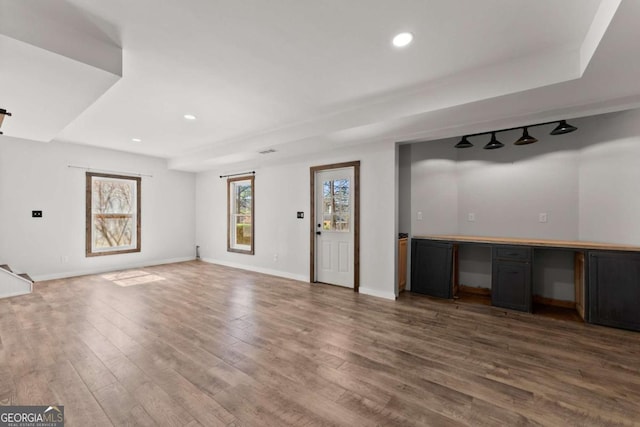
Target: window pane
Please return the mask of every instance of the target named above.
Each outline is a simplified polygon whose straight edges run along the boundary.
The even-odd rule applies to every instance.
[[[351,212],[350,199],[350,179],[337,179],[323,182],[323,204],[322,208],[323,218],[323,230],[331,231],[348,232],[350,228],[350,216]]]
[[[238,245],[251,245],[251,237],[252,229],[251,220],[251,216],[247,215],[237,215],[235,218],[235,243]]]
[[[134,243],[133,214],[134,194],[135,190],[134,182],[125,180],[108,179],[96,177],[93,180],[93,215],[94,221],[93,250],[100,250],[131,247]]]
[[[323,214],[323,229],[326,230],[332,230],[333,228],[333,215],[329,214],[325,214],[324,216]]]
[[[235,207],[234,212],[240,214],[245,214],[250,215],[251,213],[252,190],[250,182],[239,182],[234,185],[235,189]]]
[[[131,215],[94,215],[94,248],[98,249],[102,249],[131,246],[133,242],[134,231],[132,217]]]
[[[133,183],[124,181],[104,180],[94,179],[93,184],[93,210],[94,214],[118,213],[132,213],[132,205]]]
[[[335,215],[334,220],[334,226],[336,231],[348,232],[349,230],[349,222],[350,216],[347,214],[343,214],[339,215]]]
[[[228,204],[229,209],[228,230],[228,250],[253,253],[253,184],[254,182],[253,177],[249,179],[228,179],[228,193],[229,197]]]
[[[139,220],[140,206],[138,206],[138,195],[141,179],[137,177],[133,177],[87,172],[87,187],[90,196],[87,201],[87,219],[88,223],[87,250],[87,256],[100,255],[111,253],[140,252],[139,231],[140,222]]]

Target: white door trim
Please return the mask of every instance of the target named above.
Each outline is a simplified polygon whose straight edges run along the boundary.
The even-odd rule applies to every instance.
[[[354,244],[353,271],[353,288],[355,292],[359,292],[359,284],[360,270],[359,272],[360,236],[360,161],[355,161],[351,162],[347,162],[310,167],[310,201],[311,205],[309,218],[310,230],[310,282],[314,283],[317,282],[316,269],[316,228],[315,224],[316,218],[316,213],[315,209],[316,199],[315,189],[316,185],[315,180],[317,172],[326,170],[353,167],[354,171],[353,208]]]

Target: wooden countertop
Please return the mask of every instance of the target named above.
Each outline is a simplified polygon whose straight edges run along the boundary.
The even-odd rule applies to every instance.
[[[465,243],[496,244],[502,244],[541,247],[558,248],[584,249],[622,251],[636,251],[640,252],[640,247],[636,246],[610,243],[579,241],[556,240],[544,239],[517,238],[495,237],[456,235],[427,235],[423,236],[412,236],[416,239],[422,239]]]

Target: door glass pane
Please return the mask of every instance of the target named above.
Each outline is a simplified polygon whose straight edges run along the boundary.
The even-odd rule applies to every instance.
[[[350,179],[337,179],[323,182],[323,204],[322,208],[323,218],[323,230],[345,232],[349,232],[350,228],[350,215],[351,211],[350,200]]]

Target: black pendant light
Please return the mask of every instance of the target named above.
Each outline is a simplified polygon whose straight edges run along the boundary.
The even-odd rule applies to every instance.
[[[504,147],[504,144],[497,140],[496,137],[495,132],[491,132],[491,138],[490,142],[486,144],[483,148],[486,149],[496,149]]]
[[[574,131],[578,129],[577,128],[567,123],[566,120],[561,120],[558,125],[554,130],[550,132],[550,135],[559,135],[569,133]]]
[[[525,145],[537,142],[539,140],[538,139],[534,137],[529,135],[528,131],[528,127],[524,127],[523,130],[523,135],[513,144],[518,145]]]
[[[11,116],[12,114],[8,112],[4,109],[1,109],[0,107],[0,126],[1,126],[6,115],[7,116]],[[4,134],[1,131],[0,130],[0,135]]]
[[[462,140],[455,145],[455,148],[468,148],[473,146],[473,144],[468,141],[467,136],[463,136]]]
[[[555,121],[533,124],[522,126],[475,133],[465,135],[455,146],[455,148],[464,148],[473,147],[472,143],[468,141],[468,138],[483,135],[491,134],[491,140],[482,148],[487,149],[495,149],[504,147],[504,144],[496,139],[496,134],[498,133],[522,129],[523,133],[522,136],[513,144],[520,146],[538,142],[538,139],[528,134],[528,128],[554,124],[558,124],[550,134],[553,135],[560,135],[572,132],[578,129],[576,127],[571,125],[566,122],[566,120],[557,120]]]

